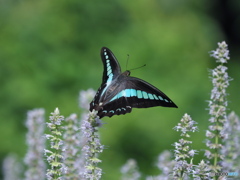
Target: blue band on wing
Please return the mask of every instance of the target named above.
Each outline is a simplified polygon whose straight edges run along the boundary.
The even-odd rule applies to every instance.
[[[140,99],[146,99],[155,100],[159,100],[167,102],[172,102],[170,101],[169,101],[160,96],[156,96],[155,94],[148,93],[144,91],[132,89],[126,89],[121,91],[110,100],[111,101],[118,99],[122,97],[127,97],[125,98],[132,97],[136,97]]]

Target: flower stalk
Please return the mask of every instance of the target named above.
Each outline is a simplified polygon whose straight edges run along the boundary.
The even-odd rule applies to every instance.
[[[27,169],[25,173],[25,179],[28,180],[35,180],[44,179],[45,175],[45,163],[43,159],[44,153],[43,155],[43,150],[45,146],[45,140],[43,136],[45,127],[44,110],[45,109],[33,109],[35,110],[28,111],[27,115],[26,126],[28,130],[28,132],[26,136],[28,148],[28,151],[25,157],[24,161],[27,166]]]
[[[63,161],[64,159],[62,154],[64,150],[63,149],[62,130],[63,130],[62,123],[63,119],[64,121],[64,117],[60,115],[59,109],[57,107],[53,113],[51,113],[49,124],[48,122],[47,125],[48,129],[49,127],[50,133],[51,134],[46,134],[46,138],[50,141],[50,150],[45,149],[45,155],[50,166],[50,169],[47,170],[47,179],[50,180],[58,180],[62,179],[63,175],[66,171],[66,167],[64,166]]]
[[[63,135],[64,141],[64,150],[63,154],[64,158],[64,163],[67,168],[67,171],[64,176],[65,176],[65,180],[78,180],[79,178],[79,176],[77,172],[79,164],[76,164],[80,153],[80,149],[79,147],[80,143],[79,136],[80,131],[78,126],[78,122],[77,115],[75,114],[71,114],[70,116],[66,118],[66,120],[65,131]]]
[[[212,80],[213,88],[211,92],[211,95],[209,103],[210,124],[209,128],[206,132],[206,137],[208,138],[206,142],[206,146],[211,150],[205,150],[205,155],[208,159],[212,161],[212,164],[208,167],[214,172],[220,172],[222,167],[218,164],[224,158],[220,151],[223,146],[222,141],[227,137],[222,131],[227,118],[227,111],[226,113],[228,103],[227,98],[227,94],[226,90],[229,85],[230,78],[229,77],[227,71],[228,68],[225,65],[229,59],[229,52],[227,46],[228,45],[224,42],[218,43],[218,47],[215,51],[211,51],[211,56],[215,58],[217,63],[221,63],[214,69],[210,70],[210,77]]]
[[[186,177],[191,175],[193,171],[193,164],[192,162],[193,158],[197,151],[192,149],[191,148],[192,141],[187,140],[190,136],[189,132],[194,132],[198,130],[196,125],[195,127],[196,122],[192,120],[190,116],[187,114],[185,114],[178,125],[173,128],[177,131],[180,131],[182,137],[179,141],[174,143],[175,148],[174,152],[175,160],[175,164],[173,170],[173,179],[180,180],[184,179]]]
[[[98,167],[98,165],[101,161],[98,157],[99,153],[102,153],[104,147],[105,146],[101,145],[98,132],[98,128],[102,125],[101,121],[97,115],[97,111],[92,111],[94,112],[89,112],[89,115],[87,119],[82,121],[81,131],[82,129],[83,134],[86,139],[86,143],[83,148],[82,150],[85,155],[85,169],[83,175],[84,178],[92,180],[98,180],[101,178],[102,174],[102,169]]]
[[[239,166],[240,162],[240,150],[239,152],[240,146],[240,121],[239,117],[234,113],[236,112],[231,112],[228,116],[227,122],[225,124],[223,131],[224,134],[227,134],[227,137],[228,138],[224,139],[224,145],[222,149],[221,148],[221,152],[224,156],[225,157],[222,163],[221,164],[222,166],[224,171],[229,172],[235,172],[239,174],[240,176],[240,170]]]

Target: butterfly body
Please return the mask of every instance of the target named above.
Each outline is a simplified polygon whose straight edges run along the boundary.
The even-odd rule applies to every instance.
[[[155,87],[147,82],[141,79],[130,76],[130,71],[126,71],[121,74],[121,69],[119,64],[113,53],[107,48],[103,47],[101,51],[101,56],[104,68],[102,83],[95,96],[93,100],[90,104],[90,112],[94,109],[98,112],[98,116],[101,118],[105,116],[112,117],[110,116],[130,113],[132,110],[132,108],[146,108],[156,106],[173,107],[177,107],[165,94]]]

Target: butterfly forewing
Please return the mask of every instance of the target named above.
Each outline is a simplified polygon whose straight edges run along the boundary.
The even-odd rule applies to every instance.
[[[116,78],[116,76],[117,76],[121,73],[121,69],[119,64],[115,56],[114,55],[108,48],[104,47],[101,50],[101,56],[104,68],[104,70],[102,80],[102,84],[108,83],[107,84],[111,83],[112,80]]]
[[[93,100],[90,104],[90,111],[92,111],[94,109],[98,110],[98,105],[99,101],[102,97],[105,92],[114,79],[121,73],[121,69],[119,64],[116,58],[112,52],[108,48],[104,47],[101,50],[100,54],[102,61],[104,69],[103,75],[102,78],[102,83],[95,96]]]

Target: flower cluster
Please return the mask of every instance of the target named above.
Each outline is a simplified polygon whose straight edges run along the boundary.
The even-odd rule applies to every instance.
[[[80,144],[80,139],[79,141],[80,136],[79,135],[80,131],[79,131],[77,115],[75,114],[71,114],[70,116],[66,118],[65,132],[64,132],[63,136],[64,140],[64,144],[63,148],[65,151],[63,152],[64,160],[64,164],[67,168],[67,171],[64,176],[66,180],[71,180],[78,179],[79,176],[78,173],[77,174],[79,164],[75,164],[78,162],[76,160],[78,159],[80,152],[79,148]]]
[[[223,166],[223,170],[227,172],[238,172],[240,175],[240,170],[239,166],[240,162],[240,150],[239,152],[240,146],[240,120],[238,116],[233,112],[232,112],[228,115],[227,119],[227,123],[226,121],[223,131],[221,132],[227,135],[227,138],[223,140],[225,144],[221,150],[221,152],[225,157],[221,165]]]
[[[219,166],[219,158],[222,160],[224,157],[219,152],[223,145],[221,142],[221,140],[226,138],[226,134],[222,132],[225,121],[226,123],[227,115],[226,110],[228,105],[226,89],[229,85],[230,79],[227,72],[227,67],[223,65],[229,60],[229,52],[227,48],[227,44],[224,42],[218,44],[218,48],[214,51],[211,52],[211,56],[213,56],[216,60],[216,62],[221,63],[216,68],[210,71],[211,73],[210,77],[212,80],[213,88],[211,92],[211,95],[209,103],[210,124],[209,128],[206,132],[206,137],[208,138],[206,141],[206,145],[210,150],[205,150],[205,155],[209,160],[213,160],[213,164],[209,168],[215,172],[219,172],[221,170],[221,166]]]
[[[228,60],[230,59],[229,54],[228,46],[224,40],[223,42],[219,43],[218,44],[219,47],[214,51],[209,52],[212,53],[209,55],[215,58],[217,63],[227,63],[227,59]]]
[[[193,169],[192,159],[196,153],[196,150],[191,149],[190,144],[191,146],[192,142],[185,139],[190,137],[189,132],[195,132],[197,129],[196,125],[195,127],[196,122],[192,120],[190,116],[187,114],[185,114],[178,125],[174,127],[175,130],[181,132],[181,136],[185,137],[183,138],[182,137],[179,141],[174,143],[175,148],[174,152],[175,160],[175,164],[173,170],[173,178],[176,179],[180,179],[190,175],[192,173]]]
[[[206,163],[202,160],[201,161],[197,166],[195,166],[192,172],[194,180],[210,180],[211,178],[210,170],[208,164]]]
[[[138,180],[141,176],[140,172],[138,170],[137,162],[133,159],[129,159],[124,166],[122,166],[121,170],[122,176],[122,180]]]
[[[173,153],[167,150],[166,150],[164,151],[158,156],[158,160],[156,165],[157,165],[158,168],[161,172],[161,174],[157,176],[149,176],[145,179],[148,180],[168,180],[172,178],[170,177],[175,163],[172,159],[173,154],[171,154]]]
[[[45,164],[43,158],[43,150],[45,146],[45,140],[43,136],[42,136],[44,132],[45,126],[44,127],[45,122],[44,115],[44,109],[33,109],[35,110],[28,111],[27,115],[26,126],[28,128],[28,132],[26,138],[27,139],[28,151],[25,157],[24,161],[28,168],[26,172],[25,171],[25,176],[26,180],[35,180],[44,179],[45,175]]]
[[[194,180],[211,180],[211,175],[212,177],[208,164],[203,161],[205,160],[201,160],[201,161],[198,165],[194,166],[194,168],[192,172]]]
[[[79,105],[82,109],[87,110],[89,110],[89,105],[91,101],[96,93],[93,89],[89,89],[85,91],[80,91],[79,98]]]
[[[50,131],[50,134],[46,134],[46,138],[50,141],[50,150],[45,149],[45,155],[50,166],[50,169],[47,170],[47,179],[52,180],[50,179],[58,180],[62,179],[63,174],[66,172],[66,168],[63,163],[63,161],[64,159],[62,154],[64,150],[63,149],[62,131],[63,129],[62,122],[64,119],[64,117],[60,115],[59,109],[57,107],[53,113],[51,113],[51,114],[49,123],[46,123]]]
[[[101,120],[98,118],[96,110],[92,112],[90,112],[88,118],[85,120],[83,120],[81,128],[83,135],[86,139],[86,143],[83,148],[82,151],[84,153],[85,157],[85,170],[83,173],[83,177],[89,179],[99,180],[101,178],[102,174],[102,169],[97,166],[101,161],[98,157],[99,153],[103,153],[102,152],[105,146],[101,145],[98,133],[98,127],[102,126]]]
[[[2,170],[4,177],[3,179],[6,180],[22,180],[21,175],[21,173],[23,170],[24,169],[22,165],[19,161],[17,155],[13,154],[9,154],[8,156],[4,158],[4,160],[2,164]]]

